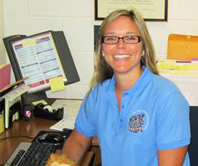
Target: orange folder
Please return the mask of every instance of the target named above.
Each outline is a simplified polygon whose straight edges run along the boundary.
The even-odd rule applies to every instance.
[[[168,43],[167,58],[169,59],[173,59],[190,60],[198,60],[198,36],[184,35],[174,34],[170,34],[168,38]]]

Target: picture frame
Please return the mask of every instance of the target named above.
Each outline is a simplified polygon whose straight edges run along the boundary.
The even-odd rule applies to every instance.
[[[145,21],[167,21],[168,19],[168,0],[104,0],[95,0],[95,20],[102,20],[111,12],[118,9],[129,9],[134,8],[139,11],[142,14]]]

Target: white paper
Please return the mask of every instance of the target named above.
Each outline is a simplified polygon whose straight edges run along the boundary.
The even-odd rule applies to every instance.
[[[61,120],[57,123],[49,128],[55,130],[63,131],[64,128],[71,129],[73,130],[74,129],[74,125],[75,121],[70,120],[66,119],[63,119]]]
[[[82,100],[56,100],[52,105],[53,109],[57,109],[58,108],[64,107],[64,115],[63,119],[59,121],[59,122],[54,125],[49,128],[51,129],[57,130],[61,130],[61,132],[64,128],[73,129],[74,129],[74,126],[76,118],[82,102]]]
[[[30,88],[29,86],[23,84],[19,86],[18,86],[3,96],[2,98],[4,98],[10,101],[11,101],[20,96],[24,93],[28,91]]]

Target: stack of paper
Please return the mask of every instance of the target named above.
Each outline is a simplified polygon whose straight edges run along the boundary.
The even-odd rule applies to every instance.
[[[170,80],[174,83],[175,83],[187,100],[191,106],[198,106],[198,94],[195,88],[197,88],[198,84],[198,61],[172,60],[167,59],[163,60],[159,60],[157,63],[157,67],[160,74],[162,76]]]
[[[178,60],[174,60],[164,59],[162,60],[158,60],[157,65],[158,70],[161,75],[168,75],[189,76],[194,76],[198,77],[198,61],[192,61]]]

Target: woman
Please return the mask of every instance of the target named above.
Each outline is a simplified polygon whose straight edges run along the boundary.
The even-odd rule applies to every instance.
[[[91,89],[85,98],[78,115],[76,122],[74,131],[65,143],[63,151],[71,158],[78,161],[82,156],[93,136],[97,136],[101,150],[103,166],[189,166],[189,159],[187,154],[187,149],[190,142],[189,111],[189,106],[187,102],[175,85],[168,80],[159,76],[156,68],[154,50],[147,28],[140,14],[133,10],[118,10],[111,13],[103,22],[99,30],[98,41],[96,48],[95,63],[95,72],[91,84]]]

